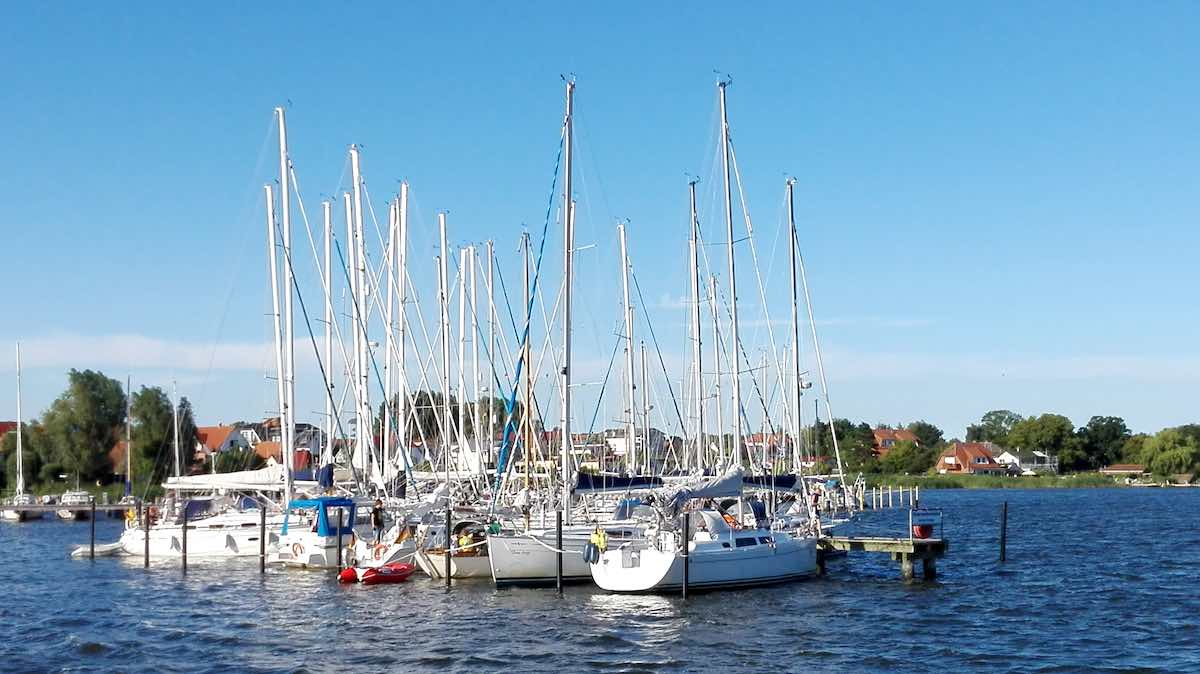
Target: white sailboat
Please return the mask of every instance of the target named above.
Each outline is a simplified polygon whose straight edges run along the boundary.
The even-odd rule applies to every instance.
[[[20,348],[19,342],[16,346],[17,388],[16,470],[17,469],[15,492],[6,507],[0,511],[0,519],[17,522],[40,519],[44,516],[41,510],[23,510],[22,506],[37,505],[35,498],[30,494],[25,493],[25,486],[23,468],[23,422],[21,408],[21,371]]]

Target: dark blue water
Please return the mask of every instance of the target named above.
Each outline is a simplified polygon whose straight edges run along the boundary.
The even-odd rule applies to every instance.
[[[260,577],[256,560],[232,564],[192,563],[185,578],[175,563],[156,564],[147,572],[136,559],[69,560],[69,546],[87,541],[87,523],[0,523],[0,577],[6,585],[0,607],[0,671],[493,671],[692,671],[765,670],[818,671],[1200,671],[1200,490],[928,491],[924,504],[944,509],[951,548],[936,582],[903,583],[895,563],[879,556],[855,556],[831,563],[827,578],[779,587],[695,596],[685,603],[677,597],[625,597],[572,587],[560,598],[551,590],[495,590],[488,582],[462,584],[449,591],[425,578],[398,586],[340,586],[326,573],[272,570]],[[901,536],[906,514],[866,513],[861,529]],[[1001,501],[1009,501],[1008,563],[998,563],[997,531]],[[119,521],[99,521],[101,539],[115,539]]]

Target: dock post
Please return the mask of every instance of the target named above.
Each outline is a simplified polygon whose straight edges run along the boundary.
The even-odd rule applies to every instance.
[[[96,508],[95,498],[94,495],[91,499],[90,508],[90,536],[89,559],[94,560],[95,556]]]
[[[894,504],[893,497],[894,490],[892,485],[888,485],[887,489],[888,499],[888,508],[892,508]]]
[[[690,536],[690,529],[689,515],[685,512],[682,516],[683,520],[682,527],[682,532],[683,536],[682,541],[683,572],[682,595],[683,599],[687,600],[690,575],[689,548]]]
[[[922,564],[923,578],[926,580],[931,580],[935,579],[937,575],[936,568],[936,561],[934,557],[927,557],[922,558]]]
[[[265,573],[266,559],[266,504],[265,501],[260,504],[260,555],[260,574]]]
[[[445,584],[448,589],[451,585],[451,555],[453,543],[452,528],[452,515],[450,506],[448,503],[445,515],[445,530],[446,542],[444,560],[444,568]]]
[[[562,528],[562,511],[556,511],[556,590],[560,595],[563,591],[563,571]]]
[[[914,567],[912,558],[909,553],[900,553],[901,569],[901,575],[904,580],[912,580],[914,576]]]
[[[182,554],[181,558],[182,564],[182,572],[186,575],[187,569],[187,546],[188,514],[187,501],[184,501],[183,506],[182,537]]]
[[[914,487],[914,500],[915,504],[919,507],[920,500],[919,489],[919,484]]]
[[[144,537],[144,568],[149,568],[150,562],[150,539],[149,511],[145,506],[144,502],[140,502],[139,507],[143,512],[142,522]]]
[[[1000,562],[1006,562],[1006,542],[1007,520],[1007,500],[1002,503],[1001,513],[1000,534],[999,546],[1000,548]]]
[[[335,573],[340,573],[342,567],[343,553],[343,534],[344,516],[345,512],[343,507],[339,507],[338,512],[337,548],[337,553],[335,569]]]

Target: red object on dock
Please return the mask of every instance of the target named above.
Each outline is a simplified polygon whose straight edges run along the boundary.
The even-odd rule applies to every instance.
[[[912,534],[914,538],[921,539],[927,539],[931,537],[933,532],[933,524],[913,524],[912,529]]]
[[[362,573],[361,581],[364,585],[368,585],[404,582],[414,573],[417,567],[409,563],[392,563],[380,567],[367,569]]]

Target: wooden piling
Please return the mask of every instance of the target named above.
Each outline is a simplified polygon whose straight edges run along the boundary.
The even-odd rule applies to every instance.
[[[181,560],[182,562],[181,569],[185,575],[187,571],[187,549],[188,513],[187,502],[184,500],[183,507],[182,530],[182,537]]]
[[[1006,543],[1007,521],[1007,511],[1008,513],[1007,501],[1003,501],[1001,511],[1000,534],[999,544],[1000,552],[1000,562],[1006,562]]]
[[[919,507],[920,499],[919,489],[919,485],[914,485],[914,502],[918,508]]]
[[[260,554],[260,574],[265,573],[266,561],[266,502],[260,503]]]
[[[560,595],[563,591],[563,572],[562,529],[562,511],[556,511],[556,590]]]
[[[887,491],[888,499],[888,503],[887,507],[891,509],[894,505],[893,495],[894,491],[892,486],[888,484]]]
[[[342,532],[344,523],[344,508],[339,507],[338,512],[337,547],[336,565],[334,570],[335,574],[341,571],[343,564],[343,536]]]
[[[453,544],[452,525],[452,514],[450,506],[448,504],[445,515],[445,532],[446,540],[444,564],[444,568],[445,584],[448,589],[451,585],[451,553]]]
[[[96,507],[95,498],[91,497],[90,520],[90,536],[89,559],[94,560],[95,556],[96,512]]]
[[[144,503],[139,503],[139,507],[143,512],[142,522],[144,535],[144,568],[149,568],[150,560],[150,549],[149,516],[149,512]]]
[[[689,559],[690,527],[689,515],[685,512],[682,516],[683,520],[682,525],[682,532],[683,536],[682,541],[683,572],[682,597],[686,600],[688,596],[688,589],[690,578],[690,563]]]

